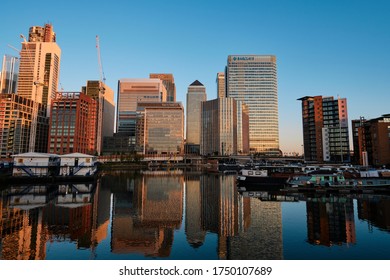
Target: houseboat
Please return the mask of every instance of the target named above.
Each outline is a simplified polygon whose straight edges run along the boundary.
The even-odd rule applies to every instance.
[[[237,178],[237,182],[240,187],[254,187],[271,186],[280,187],[284,185],[291,176],[298,174],[303,174],[300,166],[293,166],[287,165],[285,166],[256,166],[256,168],[247,168],[241,169]]]
[[[324,170],[317,170],[306,174],[294,176],[290,177],[286,182],[288,186],[293,187],[328,187],[343,186],[347,183],[342,173],[334,173],[330,171]]]
[[[30,152],[21,154],[13,155],[13,163],[12,176],[6,178],[6,183],[41,183],[48,182],[71,181],[88,181],[94,178],[97,173],[97,158],[94,156],[78,153],[63,155]]]
[[[362,176],[350,176],[352,175],[345,176],[340,172],[330,172],[322,170],[318,170],[304,175],[296,176],[291,177],[287,182],[287,185],[291,187],[322,187],[327,188],[331,187],[338,188],[390,188],[390,177],[382,176],[364,176],[366,173],[361,174]],[[377,173],[371,173],[372,175]]]
[[[60,169],[60,158],[57,154],[41,153],[30,152],[14,155],[12,155],[13,161],[13,168],[12,177],[41,177],[58,176]]]
[[[97,171],[97,157],[90,155],[79,153],[73,153],[69,154],[65,154],[59,156],[61,160],[60,163],[60,169],[59,176],[90,176],[94,175]]]

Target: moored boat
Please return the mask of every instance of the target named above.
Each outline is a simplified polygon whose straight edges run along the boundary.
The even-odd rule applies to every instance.
[[[288,186],[293,187],[331,187],[342,186],[346,184],[345,178],[344,178],[343,174],[339,173],[335,173],[325,170],[317,170],[306,174],[294,176],[290,177],[286,182]]]
[[[287,177],[283,176],[272,176],[274,175],[268,173],[268,170],[264,169],[241,169],[237,178],[237,182],[239,186],[251,187],[260,186],[275,186],[279,187],[284,185],[286,183]]]
[[[313,187],[336,188],[390,188],[390,177],[373,177],[349,176],[351,175],[346,176],[342,173],[338,172],[334,173],[326,171],[315,171],[304,175],[294,176],[287,180],[287,185],[291,187]]]

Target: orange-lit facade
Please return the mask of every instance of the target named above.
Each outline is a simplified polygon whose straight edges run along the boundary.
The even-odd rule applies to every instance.
[[[217,92],[218,98],[222,98],[226,97],[226,87],[225,78],[225,74],[224,72],[220,72],[218,73],[217,74],[217,79],[216,77],[217,87]]]
[[[49,107],[58,89],[61,51],[56,42],[56,37],[51,24],[46,24],[44,27],[34,26],[30,28],[29,33],[28,42],[27,40],[22,43],[22,48],[20,54],[20,61],[17,93],[22,96],[33,100],[43,104],[48,107]]]
[[[118,81],[117,109],[116,118],[116,132],[121,134],[130,136],[135,138],[137,117],[137,102],[167,102],[167,92],[165,87],[160,79],[122,79]]]
[[[86,95],[80,92],[59,92],[56,97],[52,102],[51,114],[50,122],[48,144],[49,142],[48,153],[63,154],[78,152],[81,153],[94,155],[97,151],[97,141],[96,143],[98,105],[97,101]]]
[[[161,80],[166,89],[167,93],[167,101],[170,102],[176,102],[176,88],[174,80],[173,74],[157,73],[153,73],[151,74],[150,75],[151,80],[152,79],[156,78]]]
[[[30,141],[30,134],[33,116],[32,117],[34,105],[37,111],[37,122],[36,126],[37,130],[35,141],[35,150],[38,152],[47,152],[47,142],[49,121],[46,115],[46,107],[41,104],[34,104],[33,100],[14,94],[0,94],[0,157],[3,158],[9,157],[14,154],[25,153],[29,151]]]
[[[152,102],[138,102],[137,115],[138,113],[137,126],[137,145],[140,151],[145,155],[164,155],[169,156],[182,155],[184,152],[184,109],[181,103],[177,102],[162,102],[158,103]]]
[[[103,148],[103,137],[112,137],[114,132],[115,114],[114,91],[104,83],[100,81],[94,80],[88,80],[86,86],[82,87],[82,92],[97,101],[98,105],[97,135],[96,140],[96,149],[99,156],[102,152]]]

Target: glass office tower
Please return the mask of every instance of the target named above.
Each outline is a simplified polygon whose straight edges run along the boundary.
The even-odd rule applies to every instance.
[[[188,86],[187,99],[186,114],[186,135],[187,153],[199,154],[200,150],[201,136],[201,103],[207,99],[206,90],[205,86],[197,80]]]
[[[226,89],[227,97],[233,97],[238,101],[242,101],[248,106],[249,116],[249,139],[250,153],[258,153],[266,155],[275,156],[280,154],[279,147],[278,107],[277,80],[276,57],[272,55],[229,55],[226,70]]]
[[[0,93],[9,93],[7,94],[16,93],[17,91],[17,86],[19,67],[19,58],[12,56],[8,55],[4,55],[3,59],[2,70],[0,76],[1,77],[0,82]]]

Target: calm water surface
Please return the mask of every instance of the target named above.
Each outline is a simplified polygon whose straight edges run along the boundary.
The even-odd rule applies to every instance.
[[[286,196],[257,191],[238,193],[234,175],[207,174],[177,171],[118,172],[107,174],[95,184],[76,184],[41,186],[13,186],[2,190],[0,204],[2,215],[0,221],[0,259],[56,259],[60,260],[75,259],[87,260],[162,259],[204,260],[213,259],[265,259],[269,260],[292,259],[302,260],[317,259],[390,259],[390,197],[377,195],[307,196],[303,194]]]

